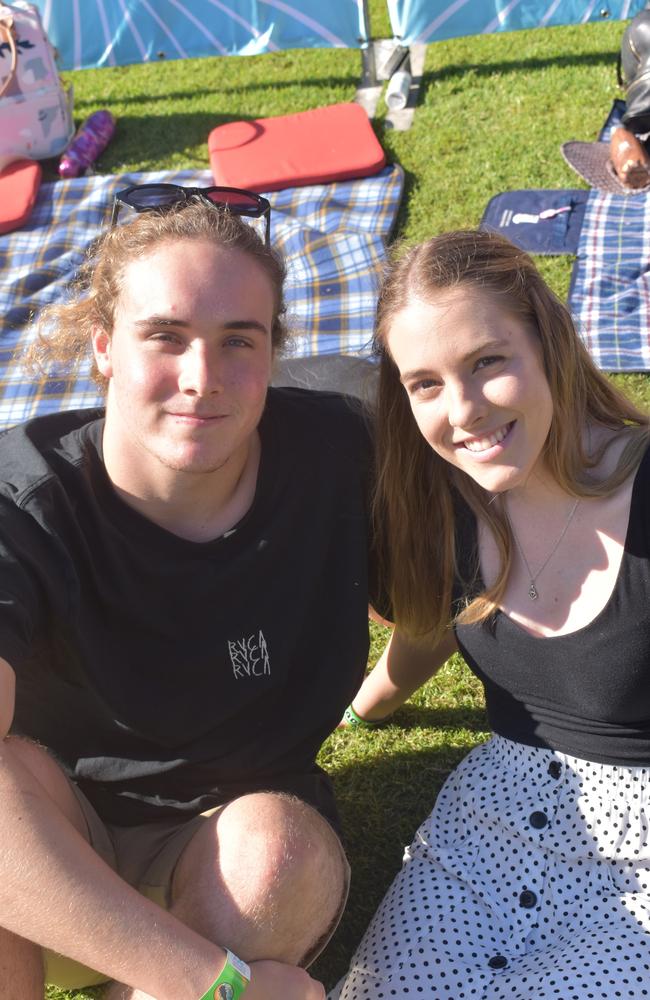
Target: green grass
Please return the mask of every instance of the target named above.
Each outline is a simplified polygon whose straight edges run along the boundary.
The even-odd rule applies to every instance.
[[[386,128],[381,110],[374,126],[390,160],[401,162],[406,174],[405,195],[398,222],[398,234],[410,243],[452,227],[477,226],[489,198],[503,190],[536,187],[562,188],[583,186],[562,160],[559,145],[569,139],[594,139],[616,95],[615,64],[623,26],[615,22],[454,40],[428,47],[421,99],[412,129],[402,134]],[[330,986],[341,973],[372,912],[400,864],[403,847],[427,813],[447,772],[487,734],[480,687],[457,656],[397,714],[393,723],[374,733],[337,731],[322,748],[321,762],[335,778],[354,875],[350,902],[339,931],[314,970]],[[360,74],[360,56],[356,51],[292,51],[259,57],[193,60],[66,74],[75,84],[77,118],[108,106],[118,118],[118,134],[97,167],[102,172],[208,166],[206,135],[216,124],[235,119],[287,113],[353,98]],[[541,270],[558,295],[566,296],[572,262],[569,258],[541,259]],[[644,375],[616,376],[616,381],[642,405],[650,407],[650,380]],[[371,0],[372,26],[377,36],[389,34],[383,0]],[[374,627],[375,653],[384,636]],[[77,1000],[98,996],[94,991],[76,993]],[[73,996],[52,989],[50,1000]]]

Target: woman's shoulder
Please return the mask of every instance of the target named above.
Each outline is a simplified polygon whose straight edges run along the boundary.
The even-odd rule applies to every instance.
[[[650,432],[647,428],[631,427],[620,430],[614,430],[610,428],[599,427],[590,429],[588,449],[595,463],[590,470],[589,477],[592,482],[606,484],[612,480],[622,484],[636,477],[647,479],[650,474]]]

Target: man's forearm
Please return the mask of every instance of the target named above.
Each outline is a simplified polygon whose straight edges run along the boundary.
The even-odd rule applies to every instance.
[[[215,980],[224,962],[225,953],[132,889],[106,865],[79,834],[16,753],[10,740],[0,741],[0,925],[18,935],[74,959],[120,981],[136,987],[161,1000],[197,1000]]]

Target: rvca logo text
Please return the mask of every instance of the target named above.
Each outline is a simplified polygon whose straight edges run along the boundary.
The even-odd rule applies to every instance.
[[[258,677],[271,674],[267,643],[261,630],[256,634],[254,633],[237,641],[228,641],[228,647],[234,675],[236,679],[247,677]]]

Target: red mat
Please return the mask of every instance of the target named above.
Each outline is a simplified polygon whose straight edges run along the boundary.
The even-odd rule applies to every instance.
[[[41,167],[36,161],[25,159],[20,159],[12,162],[0,172],[0,234],[7,233],[19,228],[28,218],[33,208],[40,185],[41,175]]]
[[[343,103],[294,114],[247,121],[238,121],[218,126],[210,132],[208,143],[211,167],[216,184],[263,192],[369,176],[378,173],[385,165],[385,154],[374,133],[366,112],[356,103]]]

